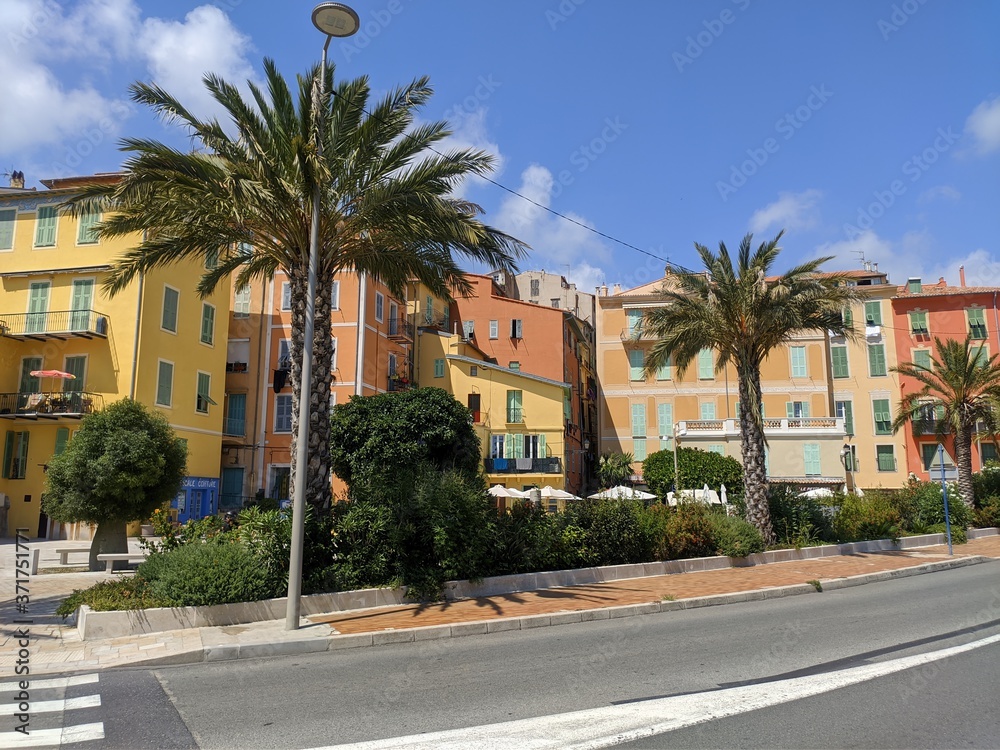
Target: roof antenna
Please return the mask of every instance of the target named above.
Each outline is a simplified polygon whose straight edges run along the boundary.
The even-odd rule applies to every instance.
[[[861,266],[867,270],[866,260],[864,254],[863,250],[852,250],[851,252],[859,255]]]

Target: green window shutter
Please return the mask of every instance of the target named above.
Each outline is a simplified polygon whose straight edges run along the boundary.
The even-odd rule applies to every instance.
[[[524,458],[524,435],[516,432],[513,436],[514,440],[514,458]]]
[[[630,350],[628,355],[630,367],[630,380],[635,381],[641,381],[645,379],[643,370],[644,364],[644,358],[642,350]]]
[[[842,314],[842,318],[846,327],[850,327],[853,326],[853,313],[852,308],[848,307],[844,309]]]
[[[63,381],[63,392],[80,392],[84,390],[85,380],[86,356],[71,356],[65,358],[65,371],[76,376],[74,379],[67,379]]]
[[[913,312],[909,314],[910,319],[911,333],[916,334],[924,334],[928,332],[927,319],[927,312]]]
[[[26,333],[39,333],[47,330],[47,315],[49,302],[50,282],[31,282],[29,286],[29,297],[28,314],[26,318],[25,329]]]
[[[172,387],[173,365],[167,362],[159,361],[156,401],[156,404],[164,406],[170,406],[172,397]]]
[[[507,421],[510,423],[519,423],[523,422],[523,417],[522,400],[523,394],[521,390],[507,390]]]
[[[65,451],[66,446],[69,439],[69,428],[62,427],[57,429],[56,436],[54,454],[58,455]]]
[[[16,209],[5,209],[0,211],[0,250],[8,250],[13,249],[14,231],[16,224]]]
[[[845,401],[843,402],[837,402],[838,410],[838,416],[843,416],[845,429],[845,433],[848,435],[854,435],[853,414],[853,403],[850,401]]]
[[[870,376],[884,376],[887,374],[884,344],[871,344],[868,346],[869,364]]]
[[[888,445],[880,445],[876,447],[877,462],[879,471],[894,471],[895,467],[894,446]]]
[[[810,402],[801,402],[801,414],[802,418],[808,418],[811,416],[810,411]]]
[[[980,308],[971,308],[967,310],[969,329],[971,336],[974,340],[982,340],[986,339],[987,335],[985,320],[984,315],[984,310]]]
[[[514,448],[513,434],[506,434],[503,445],[503,458],[513,458]]]
[[[831,348],[831,354],[832,374],[834,378],[849,378],[849,370],[848,351],[846,346],[836,346]]]
[[[643,314],[641,310],[627,310],[626,313],[627,318],[628,334],[629,337],[638,337],[640,334],[640,328],[643,318]]]
[[[22,362],[22,367],[21,376],[19,384],[19,392],[23,394],[26,393],[34,393],[40,391],[40,379],[30,374],[33,371],[41,369],[43,359],[40,357],[27,357]]]
[[[659,436],[673,436],[673,425],[672,404],[668,403],[661,403],[657,405],[657,431]],[[661,442],[661,450],[665,447],[666,439]]]
[[[714,402],[703,402],[700,406],[700,415],[702,420],[712,420],[716,419],[716,406]]]
[[[9,430],[6,432],[2,472],[2,478],[10,478],[10,472],[15,434],[14,432]]]
[[[713,444],[708,446],[708,452],[714,453],[721,456],[725,456],[725,447],[720,444]]]
[[[161,322],[161,327],[166,330],[177,333],[177,319],[179,296],[179,292],[169,287],[164,287],[163,306]]]
[[[645,437],[647,432],[646,425],[646,409],[645,404],[632,404],[631,409],[631,419],[632,435],[635,437]]]
[[[547,458],[548,456],[546,446],[546,436],[543,434],[538,434],[538,458]]]
[[[881,302],[879,299],[874,301],[865,302],[865,317],[866,325],[878,326],[882,325]]]
[[[441,359],[434,359],[434,378],[440,378],[444,377],[445,371],[445,361],[442,357]]]
[[[657,369],[656,380],[672,380],[672,363],[671,358],[668,358],[665,364],[661,366]]]
[[[43,206],[38,208],[35,239],[34,245],[37,247],[47,247],[55,245],[56,225],[56,206]]]
[[[929,350],[913,350],[913,364],[919,367],[929,370],[931,369],[931,356]]]
[[[790,419],[794,418],[794,402],[788,401],[790,402],[786,402],[786,418]]]
[[[564,411],[564,420],[570,421],[572,417],[572,407],[571,394],[568,388],[564,393],[563,401]]]
[[[714,373],[713,353],[711,349],[702,349],[698,355],[698,375],[699,379],[713,379]]]
[[[644,461],[647,455],[647,440],[644,438],[633,438],[633,459],[636,461]]]
[[[201,342],[207,344],[212,345],[214,341],[215,307],[208,303],[203,303],[201,330]]]
[[[794,346],[789,348],[791,349],[791,365],[792,377],[802,378],[807,376],[806,355],[806,350],[804,346]]]
[[[197,375],[196,411],[207,414],[209,405],[211,403],[210,390],[211,378],[209,374],[199,372]]]
[[[817,476],[821,474],[820,449],[819,444],[813,443],[807,443],[803,445],[803,451],[805,467],[805,474],[808,476]]]
[[[78,231],[77,244],[96,244],[98,240],[94,227],[100,220],[100,214],[88,212],[80,215],[78,222]]]
[[[929,471],[934,464],[937,454],[937,445],[933,444],[926,444],[921,447],[923,467],[925,471]]]
[[[891,425],[892,421],[889,400],[885,399],[877,399],[873,401],[873,405],[875,420],[875,433],[881,435],[892,434]]]

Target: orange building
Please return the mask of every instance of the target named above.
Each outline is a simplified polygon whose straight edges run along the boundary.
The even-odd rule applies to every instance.
[[[974,343],[981,347],[983,358],[1000,351],[1000,313],[998,309],[999,287],[966,287],[963,268],[960,272],[960,286],[949,286],[943,278],[933,285],[926,285],[918,278],[911,278],[892,300],[893,326],[899,361],[908,361],[929,366],[934,348],[933,339],[962,339],[971,334]],[[939,480],[941,475],[937,449],[940,439],[936,434],[936,422],[940,412],[929,399],[920,418],[912,426],[900,431],[900,437],[905,438],[907,471],[924,480]],[[979,471],[987,460],[996,460],[998,456],[992,440],[981,440],[977,437],[973,450],[973,471]],[[955,471],[954,437],[946,435],[944,440],[946,477]],[[922,386],[912,378],[900,377],[900,388],[903,395]]]

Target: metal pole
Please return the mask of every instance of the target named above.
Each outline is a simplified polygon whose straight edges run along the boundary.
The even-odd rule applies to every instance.
[[[315,304],[318,270],[321,188],[317,174],[314,187],[308,265],[308,274],[299,387],[299,408],[296,441],[295,467],[296,472],[292,514],[292,530],[285,630],[294,630],[299,628],[304,536],[304,521],[306,497],[306,483],[308,475],[308,445],[311,392],[311,377],[314,337]],[[322,156],[322,109],[325,92],[325,82],[327,51],[331,38],[328,34],[323,49],[319,83],[319,92],[316,104],[317,132],[316,154],[318,163]]]
[[[673,424],[674,440],[674,457],[674,469],[675,473],[674,482],[675,493],[677,497],[678,502],[680,502],[680,488],[678,462],[678,458],[680,443],[680,438],[678,428],[678,423]]]
[[[938,455],[941,467],[941,479],[944,507],[945,521],[949,555],[953,555],[952,543],[952,539],[949,514],[948,499],[945,476],[944,453],[943,443],[938,445]]]

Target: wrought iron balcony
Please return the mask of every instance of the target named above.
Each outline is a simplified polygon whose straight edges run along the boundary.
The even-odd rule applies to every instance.
[[[526,474],[530,473],[553,474],[562,474],[561,458],[557,457],[548,458],[532,458],[528,459],[506,458],[484,458],[484,469],[489,474]]]
[[[0,335],[14,338],[40,340],[79,338],[108,338],[109,318],[102,313],[92,310],[73,310],[45,312],[9,314],[0,314]]]
[[[103,406],[103,397],[99,394],[81,391],[51,391],[40,392],[0,393],[0,418],[10,419],[21,418],[36,419],[40,418],[53,419],[66,418],[77,419],[100,410]]]
[[[410,379],[405,375],[399,373],[395,374],[387,375],[387,386],[386,390],[389,392],[395,392],[408,390],[414,387],[414,385]]]
[[[389,318],[388,323],[388,331],[387,335],[390,340],[400,342],[413,341],[414,333],[413,325],[404,318]]]

